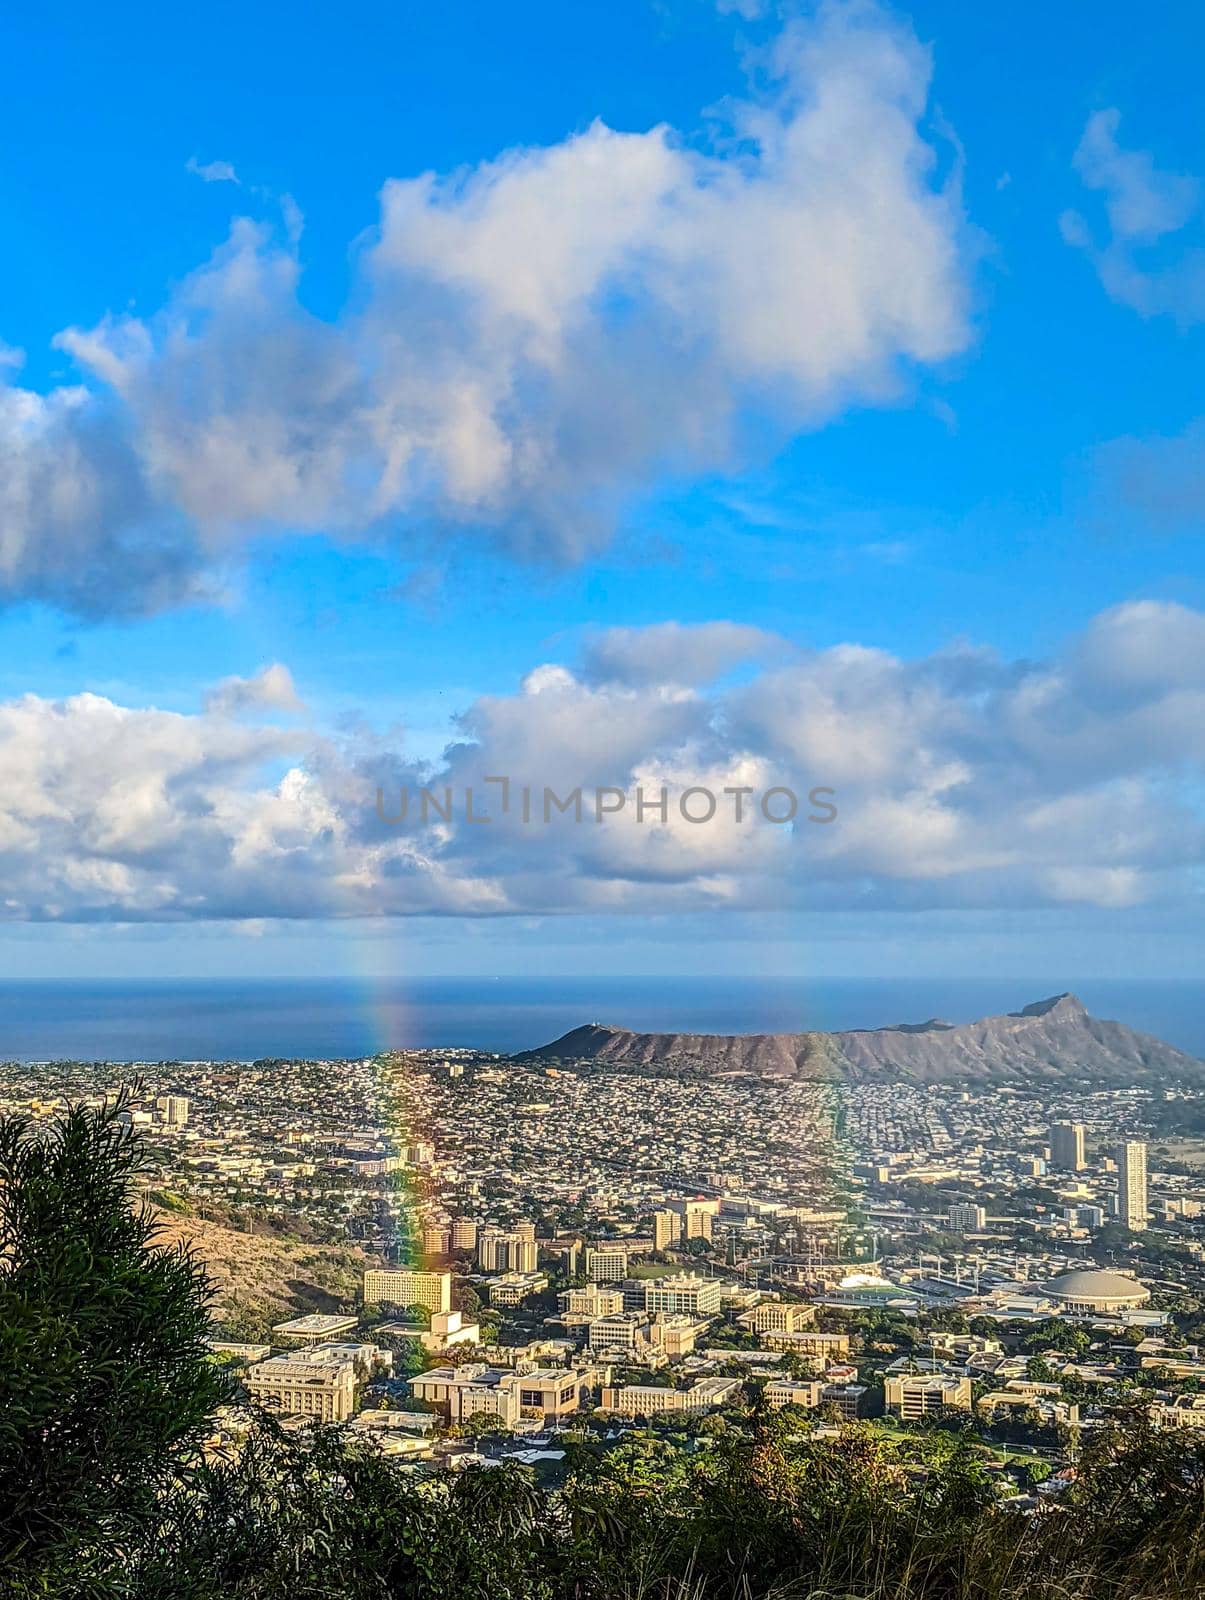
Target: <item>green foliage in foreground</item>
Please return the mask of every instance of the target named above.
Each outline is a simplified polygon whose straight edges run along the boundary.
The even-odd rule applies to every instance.
[[[25,1600],[445,1600],[1055,1600],[1188,1600],[1205,1594],[1205,1441],[1153,1432],[1140,1420],[1090,1441],[1077,1485],[1034,1517],[1003,1509],[975,1444],[953,1435],[926,1454],[923,1468],[886,1432],[854,1425],[834,1440],[799,1439],[791,1417],[763,1416],[676,1457],[673,1473],[638,1471],[635,1452],[571,1445],[564,1488],[550,1495],[515,1466],[421,1478],[338,1430],[290,1433],[263,1419],[229,1460],[203,1461],[199,1445],[222,1382],[203,1352],[204,1281],[186,1254],[153,1251],[146,1221],[132,1205],[138,1150],[112,1113],[71,1112],[42,1149],[19,1123],[0,1124],[4,1259],[0,1267],[0,1592]]]

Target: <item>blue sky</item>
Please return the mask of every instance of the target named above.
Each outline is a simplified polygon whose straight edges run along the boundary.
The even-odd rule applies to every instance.
[[[207,8],[203,20],[159,7],[50,5],[10,26],[0,209],[0,341],[11,350],[0,417],[1,737],[11,784],[0,841],[4,947],[13,972],[640,971],[1194,973],[1199,924],[1201,709],[1205,708],[1205,480],[1198,454],[1205,299],[1196,71],[1205,23],[1187,3],[1142,18],[1119,5],[720,7],[697,0],[586,4]],[[666,837],[380,837],[365,814],[377,782],[470,781],[485,760],[568,786],[742,772],[832,784],[847,804],[831,835]],[[601,669],[600,638],[673,622],[673,637],[625,633]],[[714,622],[758,631],[733,656]]]

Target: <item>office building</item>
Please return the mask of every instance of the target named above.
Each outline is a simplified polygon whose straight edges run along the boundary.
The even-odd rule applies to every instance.
[[[365,1304],[377,1304],[404,1309],[412,1305],[421,1305],[433,1312],[446,1312],[451,1310],[451,1274],[447,1271],[429,1271],[398,1269],[370,1269],[365,1271],[363,1292]]]
[[[648,1281],[645,1286],[645,1310],[650,1313],[684,1314],[695,1317],[719,1314],[721,1303],[721,1285],[718,1279],[681,1274]]]
[[[915,1420],[946,1410],[972,1411],[972,1380],[966,1376],[957,1377],[938,1374],[903,1374],[897,1376],[887,1375],[884,1387],[884,1401],[888,1413],[906,1420]]]
[[[593,1283],[612,1283],[621,1282],[627,1275],[628,1252],[625,1248],[601,1245],[594,1247],[588,1247],[586,1251],[586,1275]]]
[[[156,1107],[161,1123],[168,1126],[181,1127],[187,1125],[189,1113],[189,1101],[187,1097],[176,1095],[162,1095],[157,1097]]]
[[[1120,1145],[1117,1157],[1119,1176],[1118,1203],[1118,1216],[1123,1225],[1136,1232],[1146,1229],[1148,1212],[1146,1144],[1132,1139]]]
[[[816,1318],[816,1308],[806,1303],[776,1301],[764,1301],[736,1318],[740,1325],[752,1332],[763,1334],[783,1332],[794,1333],[812,1325]]]
[[[584,1388],[583,1375],[560,1368],[542,1368],[520,1373],[473,1362],[456,1367],[440,1367],[411,1378],[410,1389],[415,1398],[434,1404],[451,1423],[463,1422],[474,1414],[484,1412],[511,1426],[524,1415],[544,1420],[560,1420],[579,1409]]]
[[[623,1290],[606,1288],[595,1284],[590,1284],[583,1287],[569,1289],[558,1295],[559,1313],[566,1322],[588,1321],[601,1317],[621,1313],[625,1310]]]
[[[633,1350],[650,1342],[651,1319],[642,1312],[621,1312],[600,1317],[590,1323],[588,1340],[591,1350],[603,1350],[618,1349]]]
[[[1058,1171],[1081,1171],[1085,1166],[1085,1125],[1081,1122],[1062,1121],[1052,1125],[1049,1131],[1049,1142],[1051,1154],[1051,1166]]]
[[[766,1384],[763,1392],[768,1407],[776,1410],[788,1405],[794,1405],[806,1409],[815,1409],[820,1403],[820,1398],[825,1385],[821,1380],[792,1379],[788,1380],[773,1380]]]
[[[638,1385],[630,1385],[602,1389],[601,1408],[629,1417],[646,1416],[676,1412],[697,1412],[719,1408],[738,1398],[742,1387],[739,1379],[706,1378],[698,1380],[687,1390]]]
[[[267,1359],[248,1368],[242,1379],[253,1400],[282,1414],[302,1416],[317,1422],[336,1423],[347,1421],[353,1410],[356,1386],[355,1362],[351,1359],[327,1359],[308,1353]]]
[[[532,1271],[510,1271],[493,1278],[488,1284],[490,1304],[501,1307],[515,1307],[524,1300],[548,1287],[547,1275]]]

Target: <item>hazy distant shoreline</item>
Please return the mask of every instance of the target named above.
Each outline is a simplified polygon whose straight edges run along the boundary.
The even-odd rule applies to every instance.
[[[1205,1058],[1205,981],[1096,979],[1050,974],[1027,978],[973,979],[517,978],[430,978],[369,984],[345,980],[212,980],[144,982],[0,982],[0,1057],[25,1060],[58,1057],[123,1060],[280,1055],[320,1057],[367,1054],[392,1044],[416,1047],[467,1046],[510,1053],[538,1046],[585,1022],[598,1021],[640,1030],[740,1033],[873,1028],[937,1015],[958,1022],[1013,1008],[1018,998],[1074,988],[1095,1015],[1121,1021]]]

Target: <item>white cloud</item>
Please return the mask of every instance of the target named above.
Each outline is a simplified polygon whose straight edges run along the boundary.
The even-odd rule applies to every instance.
[[[788,24],[765,59],[764,89],[729,106],[730,124],[711,151],[665,126],[630,133],[595,124],[555,146],[512,150],[461,173],[388,181],[346,313],[331,323],[312,316],[299,301],[296,244],[246,220],[155,317],[64,330],[57,342],[84,370],[89,386],[41,396],[9,385],[0,395],[0,584],[11,594],[45,597],[85,611],[152,609],[203,591],[202,573],[259,534],[283,528],[404,539],[421,551],[435,538],[473,533],[525,558],[576,559],[605,539],[628,503],[666,471],[723,471],[852,405],[896,400],[914,367],[942,362],[968,343],[967,258],[958,194],[940,181],[923,125],[931,62],[912,34],[865,0],[829,1],[808,21]]]
[[[238,185],[240,181],[233,165],[229,161],[217,160],[202,164],[194,155],[186,162],[186,170],[199,178],[205,183],[228,182]]]
[[[1103,194],[1108,233],[1104,245],[1098,244],[1091,226],[1081,213],[1069,209],[1059,221],[1065,242],[1086,252],[1110,297],[1146,316],[1169,314],[1187,325],[1205,318],[1205,251],[1185,246],[1177,255],[1147,257],[1152,246],[1183,229],[1199,208],[1200,184],[1193,176],[1160,171],[1149,152],[1125,149],[1117,140],[1120,112],[1114,107],[1090,115],[1072,164],[1087,189]]]
[[[252,709],[266,709],[292,713],[304,710],[303,704],[299,698],[289,669],[282,663],[276,662],[266,665],[249,678],[234,676],[226,678],[212,688],[205,696],[205,709],[225,716]]]
[[[1205,755],[1205,613],[1142,600],[1103,613],[1053,661],[1015,664],[967,646],[912,662],[852,644],[815,652],[788,648],[745,681],[703,688],[687,683],[672,652],[667,676],[589,676],[561,662],[535,667],[514,693],[478,698],[462,714],[458,739],[432,764],[406,759],[393,739],[266,725],[254,715],[292,704],[294,690],[282,667],[222,685],[197,716],[127,708],[90,694],[55,703],[31,696],[0,705],[0,899],[10,920],[63,921],[659,913],[711,909],[848,911],[1197,904],[1205,841],[1200,795]],[[810,789],[835,789],[836,822],[776,827],[758,813],[759,798],[773,787],[793,789],[806,816]],[[647,651],[634,631],[617,659],[649,665],[665,652],[666,631],[650,628]],[[716,795],[716,815],[693,822],[679,804],[689,788]],[[543,805],[545,785],[562,801],[582,788],[582,820]],[[453,795],[451,816],[421,812],[421,788]],[[754,791],[741,822],[727,790]],[[603,796],[612,813],[596,821],[596,790],[625,792]],[[709,811],[707,795],[695,794],[687,809],[695,818]],[[651,811],[663,786],[669,792],[665,818]],[[650,809],[643,822],[634,813],[638,786]],[[497,782],[512,780],[506,810]]]

